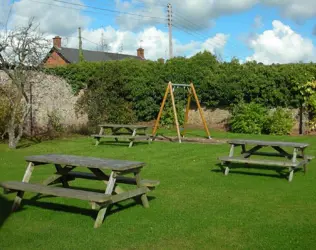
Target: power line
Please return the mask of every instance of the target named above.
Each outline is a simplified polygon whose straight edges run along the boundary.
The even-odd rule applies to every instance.
[[[173,24],[173,28],[174,27],[181,30],[186,33],[199,39],[201,39],[201,38],[197,36],[193,33],[189,31],[186,30],[180,26]],[[213,48],[214,46],[214,51],[219,45],[221,45],[207,40],[204,42],[212,46]],[[228,59],[230,59],[229,56],[224,56]]]
[[[161,19],[165,20],[165,18],[159,17],[148,16],[137,14],[138,13],[124,12],[120,11],[111,9],[103,8],[87,5],[80,4],[76,3],[70,3],[65,1],[59,0],[53,0],[54,2],[58,2],[70,5],[72,5],[86,8],[97,9],[95,10],[100,10],[108,12],[117,13],[126,15],[130,15],[134,16],[150,18],[157,19]]]
[[[106,13],[89,10],[86,10],[81,8],[77,8],[63,5],[59,5],[50,3],[43,2],[36,0],[28,0],[34,2],[51,6],[59,8],[75,10],[81,11],[83,12],[96,14],[104,16],[107,15]],[[129,17],[130,19],[139,20],[143,20],[143,18]],[[109,13],[110,15],[114,15],[116,13]],[[158,20],[155,21],[159,22]]]
[[[197,29],[201,30],[207,28],[205,27],[204,27],[200,24],[196,24],[191,21],[189,21],[189,20],[185,18],[177,12],[173,12],[175,13],[174,17],[178,19],[180,21],[179,19],[181,19],[187,23],[187,25],[190,25],[193,29]]]

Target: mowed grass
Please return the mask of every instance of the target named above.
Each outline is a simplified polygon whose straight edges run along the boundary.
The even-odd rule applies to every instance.
[[[142,172],[142,178],[160,180],[161,184],[150,195],[150,208],[146,209],[132,200],[124,202],[118,206],[113,206],[100,229],[93,229],[94,220],[97,213],[84,201],[54,197],[45,197],[38,200],[32,200],[35,194],[26,193],[22,209],[14,214],[8,215],[14,194],[0,196],[0,249],[167,249],[316,249],[316,159],[308,165],[308,172],[305,176],[302,171],[296,172],[292,183],[281,177],[274,169],[256,168],[241,168],[232,171],[227,177],[219,169],[217,157],[228,155],[229,148],[227,144],[219,145],[155,142],[150,145],[140,143],[129,149],[126,144],[122,146],[105,144],[95,147],[93,139],[86,137],[79,137],[44,142],[24,147],[14,151],[7,149],[7,145],[0,144],[0,181],[13,180],[21,180],[26,167],[24,156],[38,154],[57,153],[130,160],[145,161],[147,165]],[[316,156],[316,137],[307,136],[301,137],[289,137],[238,135],[223,133],[215,133],[213,138],[240,138],[305,142],[311,143],[307,154]],[[54,172],[53,166],[43,166],[35,169],[31,181],[36,182],[44,179]],[[77,180],[70,185],[102,189],[103,183],[86,180]],[[193,131],[198,134],[204,133]]]

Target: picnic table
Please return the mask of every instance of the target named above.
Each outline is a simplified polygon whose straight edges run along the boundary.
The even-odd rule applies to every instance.
[[[241,163],[248,164],[274,166],[285,167],[289,168],[288,182],[292,182],[294,171],[299,168],[303,168],[305,174],[307,169],[307,163],[315,157],[305,155],[305,149],[310,145],[306,143],[283,142],[277,141],[246,140],[238,139],[236,140],[229,140],[230,148],[229,156],[225,157],[219,157],[222,163],[222,165],[226,165],[224,173],[228,176],[229,170],[229,163]],[[251,159],[249,158],[254,155],[257,155],[269,157],[280,157],[284,158],[283,160],[269,159]],[[241,147],[241,155],[236,157],[234,154],[234,149],[239,146]],[[262,149],[267,147],[273,148],[275,152],[257,152]],[[286,148],[291,148],[293,152],[288,152]],[[252,146],[247,150],[247,145]],[[300,161],[297,159],[301,159]]]
[[[68,155],[63,155],[49,154],[47,155],[41,155],[29,156],[25,158],[28,163],[22,182],[16,181],[9,181],[0,183],[6,193],[17,192],[12,209],[13,212],[19,208],[25,191],[48,195],[71,198],[89,201],[93,209],[98,209],[98,214],[94,226],[96,228],[102,225],[107,209],[110,204],[117,203],[124,200],[140,196],[142,204],[145,208],[149,207],[148,199],[146,194],[160,184],[157,180],[145,180],[141,179],[140,173],[145,164],[142,162],[118,160]],[[106,184],[104,193],[74,189],[70,188],[69,182],[77,178],[102,181]],[[40,184],[35,184],[29,183],[33,170],[39,166],[47,166],[52,163],[56,168],[56,172],[51,176]],[[126,191],[116,184],[121,183],[132,185],[134,187]],[[83,172],[78,172],[72,171],[78,167],[88,168],[91,173]],[[62,187],[52,186],[52,184],[62,184]],[[133,174],[133,177],[124,176],[128,174]],[[108,170],[109,174],[103,172]]]
[[[130,140],[129,147],[133,146],[134,141],[142,141],[147,140],[150,144],[151,140],[150,141],[151,137],[148,133],[147,135],[147,130],[150,126],[142,125],[138,125],[118,124],[101,124],[100,126],[99,124],[100,130],[99,134],[96,134],[90,135],[96,139],[96,146],[99,145],[101,137],[102,138],[114,138],[116,142],[120,139],[126,140]],[[111,131],[110,135],[105,133],[105,129],[110,129]]]

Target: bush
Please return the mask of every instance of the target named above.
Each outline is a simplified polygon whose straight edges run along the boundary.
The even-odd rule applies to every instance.
[[[278,135],[285,135],[290,133],[292,129],[294,124],[294,120],[290,111],[279,107],[277,109],[270,114],[266,122],[265,127],[265,133],[269,134]]]
[[[247,104],[242,102],[233,106],[232,111],[232,115],[228,122],[230,130],[235,133],[256,134],[261,134],[263,130],[267,120],[267,109],[260,104],[252,103]]]
[[[2,96],[0,96],[0,138],[1,140],[1,135],[5,132],[8,120],[10,116],[10,106],[9,101],[6,97]]]
[[[173,109],[171,104],[165,106],[162,114],[160,122],[161,126],[169,127],[175,125],[175,122]],[[184,123],[184,113],[183,106],[179,104],[177,105],[176,105],[178,121],[179,122],[179,126],[182,126]]]

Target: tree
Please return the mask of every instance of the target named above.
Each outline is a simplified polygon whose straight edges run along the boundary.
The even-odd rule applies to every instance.
[[[297,88],[301,97],[302,102],[301,100],[302,105],[300,106],[302,107],[301,114],[305,111],[307,111],[309,115],[309,119],[310,121],[309,123],[310,129],[315,130],[316,126],[316,82],[313,77],[312,79],[303,84],[298,84]]]
[[[9,148],[15,148],[23,135],[25,122],[30,112],[31,103],[30,102],[30,88],[34,83],[35,79],[40,80],[37,73],[41,66],[41,62],[48,50],[48,42],[39,30],[39,26],[35,24],[34,19],[30,19],[27,25],[22,27],[17,27],[14,29],[5,29],[0,36],[0,67],[10,79],[9,83],[9,89],[5,84],[1,84],[0,89],[1,94],[7,98],[9,105],[10,114],[7,121],[5,134],[7,133],[9,137]]]

